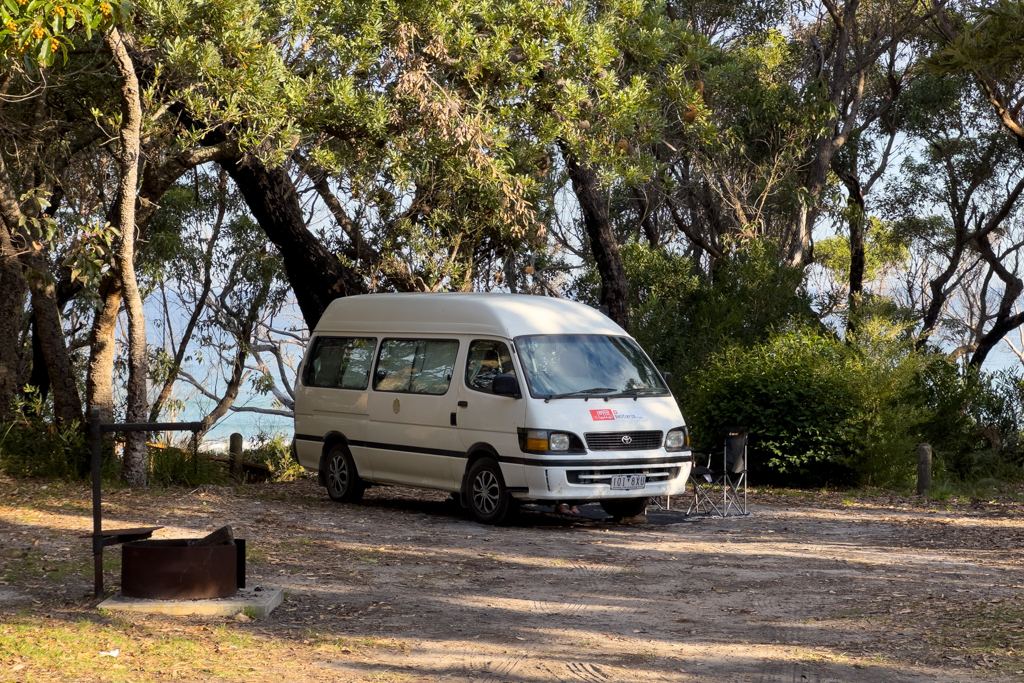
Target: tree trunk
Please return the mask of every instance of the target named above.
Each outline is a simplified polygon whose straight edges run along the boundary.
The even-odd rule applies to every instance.
[[[634,187],[632,191],[634,200],[637,206],[639,217],[639,225],[651,248],[656,250],[660,245],[660,237],[652,219],[650,203],[646,194],[639,188]]]
[[[114,421],[114,408],[112,387],[114,364],[116,353],[116,324],[122,301],[122,293],[120,279],[115,275],[111,274],[104,277],[100,284],[98,293],[103,305],[96,312],[89,338],[90,350],[86,382],[87,403],[92,408],[98,408],[101,421],[108,423]]]
[[[54,414],[59,424],[66,425],[84,419],[77,381],[68,351],[57,300],[55,284],[48,271],[48,265],[41,252],[33,251],[23,255],[22,259],[29,269],[28,278],[31,291],[31,304],[41,348],[50,379],[53,394]]]
[[[31,292],[31,303],[36,322],[42,348],[52,385],[54,400],[54,411],[58,424],[66,425],[83,418],[81,402],[76,380],[66,344],[54,282],[49,272],[48,264],[42,252],[23,231],[22,224],[24,216],[2,158],[0,158],[0,213],[6,226],[13,253],[18,252],[25,277]]]
[[[251,212],[268,237],[276,246],[283,259],[288,278],[307,326],[312,330],[329,304],[336,298],[365,292],[365,286],[357,274],[348,268],[307,229],[298,194],[284,169],[267,167],[253,157],[243,161],[234,159],[220,161],[241,192]]]
[[[119,134],[120,146],[119,155],[120,175],[115,203],[116,225],[122,234],[117,256],[118,267],[129,321],[129,338],[127,402],[126,422],[144,422],[147,418],[147,391],[148,365],[144,311],[134,269],[135,222],[142,114],[139,86],[134,67],[120,32],[115,26],[106,34],[105,41],[113,56],[113,62],[121,83],[121,102],[122,120]],[[123,464],[123,477],[131,488],[143,488],[147,485],[146,432],[128,432],[126,436]]]
[[[590,166],[581,166],[571,154],[565,154],[566,167],[582,211],[585,226],[602,283],[601,292],[601,304],[607,307],[609,317],[625,330],[629,331],[628,285],[617,242],[612,230],[606,198],[602,192],[596,173]]]
[[[856,170],[851,171],[837,168],[836,173],[847,189],[848,194],[850,265],[849,278],[847,332],[855,331],[857,323],[856,317],[857,309],[863,296],[864,277],[866,264],[865,243],[866,205],[863,191]],[[856,165],[856,158],[852,163]]]
[[[0,422],[7,422],[14,417],[12,405],[19,391],[19,373],[21,362],[21,331],[28,287],[6,226],[0,223]]]
[[[32,346],[32,355],[31,372],[28,382],[29,386],[36,387],[40,400],[45,401],[50,392],[50,379],[42,346],[42,341],[33,315],[30,324],[30,334]]]

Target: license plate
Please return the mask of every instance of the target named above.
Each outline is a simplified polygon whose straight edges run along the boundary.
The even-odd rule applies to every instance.
[[[646,485],[646,474],[626,474],[624,475],[614,475],[611,477],[610,488],[613,490],[624,490],[643,489]]]

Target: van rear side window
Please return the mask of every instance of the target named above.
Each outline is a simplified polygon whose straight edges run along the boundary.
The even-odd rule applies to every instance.
[[[458,351],[458,340],[413,339],[386,339],[382,342],[374,380],[374,389],[378,391],[441,395],[447,393]]]
[[[310,387],[363,390],[367,388],[372,363],[373,353],[376,346],[376,338],[345,338],[320,336],[316,339],[307,364],[304,383]]]

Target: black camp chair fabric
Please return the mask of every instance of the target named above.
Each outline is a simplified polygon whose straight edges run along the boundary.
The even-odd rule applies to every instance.
[[[714,467],[716,459],[713,454],[709,456],[707,466],[695,465],[691,470],[690,479],[694,492],[687,514],[704,514],[724,517],[736,515],[747,515],[747,461],[748,429],[744,427],[731,427],[726,430],[724,447],[720,467]]]

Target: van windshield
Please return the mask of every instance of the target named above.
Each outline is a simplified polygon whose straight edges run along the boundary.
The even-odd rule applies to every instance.
[[[534,397],[547,399],[560,398],[665,395],[668,391],[659,373],[636,343],[628,337],[600,335],[533,335],[519,337],[515,339],[531,393]]]

